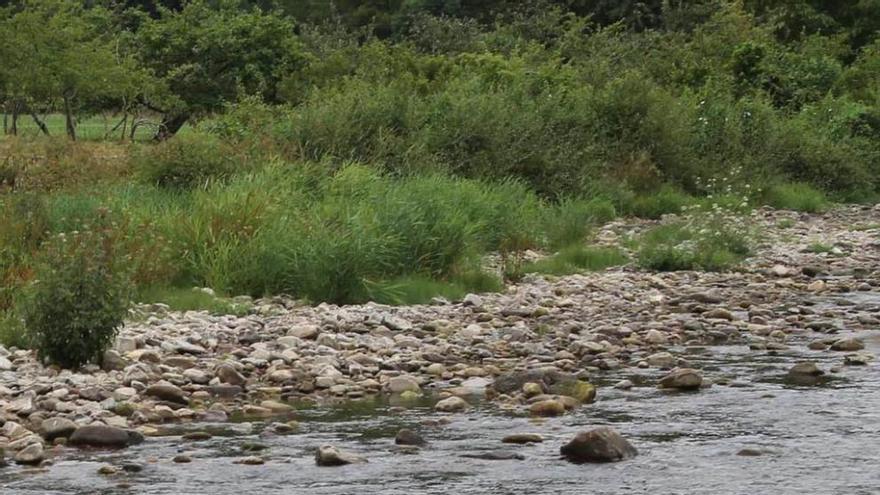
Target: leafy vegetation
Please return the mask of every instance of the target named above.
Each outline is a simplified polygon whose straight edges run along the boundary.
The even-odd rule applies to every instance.
[[[581,245],[573,245],[563,249],[551,256],[537,261],[525,264],[522,268],[522,273],[541,273],[561,276],[584,271],[595,271],[628,263],[628,258],[616,248],[592,247]]]
[[[766,202],[775,208],[786,209],[811,213],[817,213],[823,211],[829,206],[829,202],[823,192],[807,184],[799,183],[791,183],[793,184],[775,185],[766,191]]]

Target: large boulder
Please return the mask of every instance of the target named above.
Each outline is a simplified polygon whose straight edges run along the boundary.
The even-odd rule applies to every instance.
[[[633,458],[638,454],[637,449],[617,432],[609,427],[601,427],[589,431],[580,433],[567,444],[560,448],[560,452],[564,457],[573,462],[614,462]]]
[[[70,437],[68,441],[68,445],[83,447],[120,448],[139,443],[143,441],[143,435],[135,431],[102,425],[89,425],[77,428]]]
[[[686,368],[678,368],[673,370],[661,379],[659,383],[661,388],[684,390],[696,390],[701,387],[703,380],[702,376],[694,369]]]
[[[844,338],[834,342],[831,346],[831,349],[837,351],[848,351],[846,352],[856,351],[864,349],[864,345],[862,341],[854,338]]]
[[[338,450],[337,448],[329,445],[320,446],[316,453],[315,459],[317,466],[340,466],[349,464],[362,463],[368,462],[365,458],[349,453]]]
[[[18,452],[16,454],[14,459],[16,463],[26,465],[37,465],[41,463],[45,456],[42,443],[37,442],[29,445]]]

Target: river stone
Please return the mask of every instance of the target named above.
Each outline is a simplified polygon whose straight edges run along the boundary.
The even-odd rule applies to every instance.
[[[316,325],[304,325],[292,328],[286,333],[290,336],[293,336],[302,339],[315,339],[318,335],[320,331]]]
[[[670,368],[674,367],[676,363],[676,359],[671,353],[667,352],[657,352],[659,353],[652,354],[646,357],[645,360],[649,365],[660,368]]]
[[[5,449],[1,448],[0,449],[0,468],[3,468],[8,466],[5,455]]]
[[[244,457],[233,462],[236,464],[249,465],[261,465],[265,464],[265,460],[261,457],[257,456],[247,456],[249,457]]]
[[[699,389],[703,381],[702,377],[696,370],[688,368],[679,368],[672,371],[661,379],[659,383],[661,388],[666,388],[684,390],[694,390]]]
[[[856,351],[864,349],[864,344],[860,340],[853,338],[845,338],[836,341],[831,345],[831,349],[837,351]]]
[[[41,436],[50,442],[57,438],[64,437],[68,437],[77,429],[77,425],[72,421],[68,419],[59,417],[55,417],[42,421],[39,432]]]
[[[45,455],[42,443],[33,443],[16,453],[14,459],[16,463],[26,465],[39,465],[43,460]]]
[[[873,360],[874,356],[869,353],[866,352],[862,353],[858,353],[846,355],[844,358],[844,363],[847,365],[866,365]]]
[[[246,383],[245,377],[237,371],[233,365],[228,363],[224,363],[216,367],[215,374],[222,383],[233,385],[241,386]]]
[[[435,404],[435,410],[442,412],[455,412],[462,411],[468,408],[469,404],[465,401],[459,397],[454,396],[447,398],[440,401]]]
[[[12,370],[13,365],[12,362],[4,357],[0,356],[0,371],[7,371]]]
[[[184,396],[184,392],[178,387],[170,384],[155,384],[148,387],[145,392],[145,395],[167,401],[182,404],[188,404],[188,402]]]
[[[809,362],[802,362],[794,365],[789,371],[789,375],[796,375],[817,376],[825,374],[815,363]]]
[[[397,434],[395,438],[395,444],[400,445],[414,445],[418,446],[426,444],[426,441],[416,432],[410,429],[405,428],[400,430]]]
[[[547,417],[552,416],[558,416],[564,414],[566,410],[565,405],[561,402],[557,400],[544,400],[532,404],[529,409],[530,414],[534,416],[543,416]]]
[[[329,445],[325,445],[318,448],[315,457],[316,464],[319,466],[340,466],[350,464],[363,463],[367,462],[366,458],[338,450],[337,448]]]
[[[68,445],[84,447],[93,447],[118,448],[136,444],[143,441],[143,435],[135,431],[102,425],[90,425],[77,428],[70,437],[68,441]]]
[[[580,433],[560,449],[561,455],[573,462],[614,462],[634,458],[638,452],[630,443],[617,432],[609,427],[601,427],[590,431]]]
[[[540,443],[544,441],[544,439],[541,435],[532,433],[521,433],[517,434],[513,434],[505,436],[502,440],[503,443],[521,444],[532,443]]]
[[[549,388],[552,393],[571,397],[584,404],[591,403],[595,400],[597,393],[596,387],[590,383],[582,380],[574,380],[570,381],[566,380],[555,384]]]
[[[722,308],[716,308],[703,313],[702,316],[709,319],[724,319],[730,321],[734,319],[733,314],[729,310]]]
[[[418,392],[421,390],[418,382],[414,377],[407,376],[392,377],[388,382],[388,389],[391,393],[398,394],[409,391],[414,392]]]
[[[207,373],[203,371],[196,368],[190,368],[183,371],[182,375],[193,383],[200,384],[205,384],[209,383],[212,377]]]

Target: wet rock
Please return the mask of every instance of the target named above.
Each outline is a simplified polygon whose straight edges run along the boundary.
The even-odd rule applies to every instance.
[[[315,325],[302,325],[290,329],[287,333],[289,336],[293,336],[302,339],[308,340],[317,338],[318,334],[320,333],[320,329]]]
[[[831,346],[831,349],[837,351],[844,351],[848,352],[861,350],[864,349],[864,345],[862,341],[854,338],[844,338],[834,342]]]
[[[265,460],[261,457],[257,456],[249,456],[238,459],[234,461],[235,464],[250,465],[261,465],[265,464]]]
[[[501,394],[509,394],[521,390],[525,383],[532,382],[542,384],[546,387],[567,380],[573,380],[572,376],[561,372],[555,369],[539,369],[520,372],[507,373],[497,377],[491,387],[497,392]]]
[[[580,433],[560,450],[561,455],[573,462],[614,462],[634,458],[638,452],[624,437],[610,427],[602,427],[589,431]]]
[[[440,401],[435,404],[434,409],[441,412],[457,412],[462,411],[468,408],[469,404],[464,400],[459,397],[454,396],[447,398]]]
[[[359,456],[339,450],[335,447],[329,445],[325,445],[318,448],[315,457],[315,461],[318,466],[338,466],[368,462],[364,457]]]
[[[37,442],[29,445],[16,453],[14,459],[16,463],[26,465],[38,465],[44,460],[45,455],[42,443]]]
[[[59,417],[45,419],[41,424],[39,431],[40,435],[49,442],[61,437],[68,437],[77,429],[77,425],[72,421],[68,419]]]
[[[397,434],[395,438],[395,444],[400,445],[413,445],[418,446],[425,445],[426,441],[416,432],[410,429],[401,429]]]
[[[161,400],[187,405],[188,402],[184,395],[184,392],[179,387],[169,384],[157,384],[147,387],[144,393],[147,396],[154,397]]]
[[[529,411],[531,415],[536,416],[550,417],[564,414],[566,410],[565,405],[558,400],[544,400],[535,403],[530,406]]]
[[[815,363],[809,362],[802,362],[794,365],[788,372],[789,375],[810,376],[819,376],[825,374]]]
[[[625,379],[616,383],[614,386],[615,389],[625,390],[629,390],[630,389],[634,386],[633,382],[627,379]]]
[[[143,435],[137,432],[109,426],[99,425],[90,425],[77,428],[70,437],[68,441],[68,445],[82,447],[119,448],[139,443],[143,441]]]
[[[13,369],[13,365],[11,361],[8,359],[2,356],[0,356],[0,371],[8,371]]]
[[[505,436],[502,440],[503,443],[521,444],[534,443],[540,443],[544,441],[544,439],[541,435],[532,433],[521,433],[517,434],[513,434]]]
[[[703,382],[703,378],[696,370],[688,368],[678,368],[661,378],[659,384],[661,388],[684,390],[696,390],[700,388]]]
[[[517,452],[505,451],[485,451],[487,452],[469,453],[460,455],[460,457],[467,458],[496,461],[509,460],[524,460],[525,456]]]
[[[174,457],[172,460],[175,463],[190,463],[192,462],[192,458],[190,456],[181,454]]]
[[[572,381],[567,381],[555,384],[549,389],[553,393],[571,397],[583,404],[592,403],[595,399],[597,395],[597,390],[595,386],[588,382],[581,380],[576,380]]]
[[[105,465],[100,467],[97,471],[98,474],[108,476],[118,474],[120,471],[120,469],[112,465]]]
[[[874,358],[873,354],[867,353],[857,353],[844,356],[844,364],[849,365],[853,365],[857,366],[866,365],[870,363]]]

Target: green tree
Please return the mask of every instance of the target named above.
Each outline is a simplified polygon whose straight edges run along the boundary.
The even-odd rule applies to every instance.
[[[277,12],[268,13],[235,0],[193,0],[178,12],[160,8],[158,18],[146,20],[135,35],[141,61],[161,82],[146,96],[145,101],[148,107],[162,114],[162,122],[156,136],[157,141],[173,136],[187,121],[221,109],[225,103],[238,101],[243,96],[258,96],[269,102],[276,101],[277,86],[282,77],[297,69],[303,63],[300,44],[295,34],[293,20]]]

